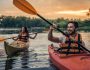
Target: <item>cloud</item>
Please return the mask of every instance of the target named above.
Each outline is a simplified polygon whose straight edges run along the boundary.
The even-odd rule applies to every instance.
[[[74,15],[81,16],[85,16],[88,11],[89,10],[83,10],[71,11],[72,10],[68,11],[67,10],[65,11],[59,11],[55,13],[58,14],[63,14]]]
[[[8,15],[12,16],[21,15],[23,15],[23,12],[18,11],[14,10],[8,10],[4,11],[5,12],[1,11],[0,12],[1,13],[2,13],[2,15],[10,16]]]
[[[82,18],[80,17],[83,16],[85,17],[86,15],[87,10],[90,8],[90,0],[27,0],[29,3],[33,5],[33,6],[37,11],[39,13],[44,16],[48,18],[57,18],[61,16],[62,17],[71,17],[72,18],[74,16]],[[16,16],[21,15],[28,16],[28,14],[21,11],[14,6],[12,2],[14,0],[6,0],[8,1],[4,0],[0,0],[0,14],[7,15],[13,15],[11,16],[15,15]]]

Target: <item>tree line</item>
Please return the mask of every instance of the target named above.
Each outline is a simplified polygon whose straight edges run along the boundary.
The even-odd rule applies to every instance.
[[[27,26],[28,28],[35,27],[45,27],[46,29],[49,28],[49,24],[46,24],[48,23],[39,18],[33,18],[21,16],[13,17],[15,16],[0,16],[0,28],[21,28],[21,26]],[[78,22],[79,24],[80,29],[78,30],[89,31],[90,31],[90,19],[81,20],[79,19],[68,19],[60,18],[56,18],[58,19],[54,19],[50,20],[52,19],[47,19],[48,21],[52,23],[56,23],[59,27],[59,28],[63,29],[61,28],[65,28],[68,22],[68,21],[73,20]]]

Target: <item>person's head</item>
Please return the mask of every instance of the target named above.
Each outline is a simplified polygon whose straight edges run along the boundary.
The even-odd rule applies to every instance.
[[[69,34],[74,34],[76,31],[78,27],[78,23],[75,21],[69,21],[67,25],[67,30]]]
[[[27,27],[22,27],[21,30],[21,32],[25,32],[28,33]]]

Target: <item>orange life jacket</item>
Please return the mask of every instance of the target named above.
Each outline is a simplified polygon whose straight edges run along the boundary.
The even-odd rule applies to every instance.
[[[79,50],[80,46],[76,43],[75,42],[81,42],[82,40],[80,34],[76,34],[76,36],[74,37],[70,36],[70,39],[72,41],[73,41],[72,43],[71,41],[70,47],[72,48],[76,48],[77,46],[77,49],[70,49],[71,52],[77,52]],[[69,45],[69,41],[68,43],[69,39],[67,36],[66,38],[66,42],[65,43],[61,43],[58,45],[62,48],[63,47],[68,47]],[[66,50],[67,52],[67,49],[63,50],[65,51]]]

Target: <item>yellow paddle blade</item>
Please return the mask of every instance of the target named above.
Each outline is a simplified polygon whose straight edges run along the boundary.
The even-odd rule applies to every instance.
[[[29,14],[36,15],[37,15],[37,13],[35,9],[33,8],[31,4],[30,4],[25,0],[13,0],[13,3],[16,7]]]
[[[0,37],[0,42],[2,42],[6,40],[6,38]]]
[[[0,42],[2,42],[8,39],[16,38],[18,36],[11,36],[13,37],[6,38],[0,37]]]

